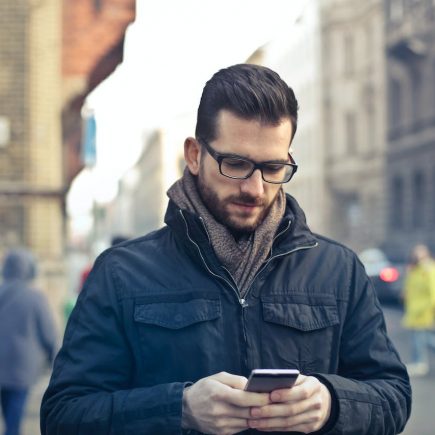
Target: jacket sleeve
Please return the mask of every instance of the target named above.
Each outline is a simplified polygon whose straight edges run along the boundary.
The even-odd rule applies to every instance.
[[[331,429],[323,433],[330,435],[393,435],[402,432],[409,417],[411,408],[411,390],[408,374],[386,332],[384,317],[372,285],[360,262],[354,257],[349,280],[349,302],[341,338],[338,374],[322,374],[317,376],[333,391],[337,412],[336,422]]]
[[[124,332],[120,305],[116,291],[116,279],[107,257],[104,253],[97,261],[70,317],[66,330],[63,345],[55,361],[52,376],[48,388],[43,397],[41,408],[41,434],[46,435],[79,435],[139,434],[174,434],[181,433],[181,420],[183,383],[172,383],[140,388],[132,388],[134,371],[132,354],[129,342]]]

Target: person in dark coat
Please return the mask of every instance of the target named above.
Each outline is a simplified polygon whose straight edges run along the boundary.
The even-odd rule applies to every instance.
[[[0,384],[1,406],[5,427],[5,435],[17,435],[20,431],[20,427],[30,387],[36,382],[44,367],[53,361],[56,348],[56,338],[54,322],[45,297],[41,292],[32,288],[31,283],[36,275],[36,263],[33,256],[27,249],[16,249],[8,252],[5,257],[2,270],[3,282],[0,288]]]
[[[411,411],[411,389],[406,369],[386,332],[384,317],[371,282],[358,258],[349,248],[309,230],[304,213],[294,198],[283,191],[283,184],[291,181],[298,167],[291,154],[291,143],[296,131],[298,105],[293,91],[274,71],[261,66],[242,64],[220,70],[206,83],[199,106],[195,137],[188,137],[183,144],[187,166],[183,175],[167,192],[170,199],[163,228],[142,237],[113,246],[98,257],[73,310],[41,409],[41,434],[46,435],[69,435],[146,434],[153,435],[258,433],[264,431],[279,433],[310,433],[334,435],[392,435],[402,432]],[[300,373],[294,386],[264,393],[246,391],[247,379],[252,369],[298,369]]]

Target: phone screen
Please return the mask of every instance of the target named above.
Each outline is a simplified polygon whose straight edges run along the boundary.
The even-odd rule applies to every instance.
[[[254,369],[249,376],[248,382],[245,388],[246,391],[257,392],[270,392],[274,390],[285,388],[289,388],[293,386],[299,374],[299,371],[295,369]]]

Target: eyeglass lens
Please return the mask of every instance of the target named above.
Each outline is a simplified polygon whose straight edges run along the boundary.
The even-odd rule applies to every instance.
[[[254,163],[249,161],[235,158],[226,157],[221,160],[221,166],[220,168],[223,175],[230,177],[243,179],[249,177],[252,173],[254,169]],[[289,165],[276,163],[271,163],[269,164],[265,163],[261,165],[263,180],[271,182],[278,183],[284,182],[289,180],[293,174],[293,167]]]

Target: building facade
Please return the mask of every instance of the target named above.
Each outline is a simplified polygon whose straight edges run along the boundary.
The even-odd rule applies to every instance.
[[[60,322],[60,315],[66,292],[65,265],[64,259],[66,240],[65,196],[72,178],[80,168],[80,109],[86,95],[111,73],[121,59],[123,37],[127,24],[134,19],[135,0],[110,0],[104,2],[47,0],[41,1],[0,1],[0,258],[9,247],[24,246],[32,250],[38,258],[40,269],[40,285],[47,293]],[[62,112],[67,113],[72,106],[78,115],[79,123],[70,122],[71,116],[62,126]],[[86,50],[78,50],[77,34],[81,35],[81,43],[93,48],[93,56]],[[86,27],[97,33],[92,40],[84,40]]]
[[[259,63],[271,68],[279,73],[282,79],[293,89],[298,100],[299,108],[299,116],[296,136],[292,144],[292,155],[299,166],[299,170],[289,184],[284,185],[284,189],[297,199],[306,214],[308,224],[312,230],[324,234],[328,234],[327,212],[330,202],[325,181],[325,135],[322,121],[323,117],[322,106],[323,97],[322,80],[322,58],[321,54],[322,46],[321,38],[322,34],[320,2],[309,2],[295,23],[289,24],[289,28],[275,40],[258,50],[247,62],[254,63]]]
[[[137,162],[125,175],[120,182],[119,193],[112,203],[108,204],[104,207],[104,217],[101,223],[100,235],[102,239],[117,234],[125,234],[131,237],[139,237],[163,226],[168,202],[167,191],[177,179],[181,177],[185,167],[183,143],[189,132],[193,131],[195,123],[195,113],[186,113],[173,118],[159,129],[148,132],[145,136],[143,151]]]
[[[384,39],[383,24],[384,17],[382,0],[370,0],[363,2],[352,0],[323,0],[322,5],[322,16],[323,124],[325,155],[325,178],[329,204],[326,219],[330,235],[348,245],[358,252],[366,248],[383,246],[387,231],[387,205],[385,169],[386,161],[386,97]]]
[[[41,2],[0,2],[0,116],[3,133],[0,149],[0,249],[3,253],[7,248],[15,246],[27,246],[37,255],[40,266],[41,286],[48,292],[54,305],[62,298],[63,268],[63,174],[60,118],[61,96],[61,2],[54,0]]]
[[[413,245],[417,243],[427,243],[435,253],[435,19],[435,3],[431,0],[389,0],[385,2],[388,91],[388,161],[387,174],[389,197],[389,222],[386,246],[390,253],[406,259]]]
[[[264,48],[260,62],[277,70],[285,81],[294,89],[300,105],[298,129],[292,148],[300,170],[285,189],[297,198],[307,215],[307,221],[313,230],[331,237],[344,243],[358,252],[366,248],[383,246],[387,230],[387,187],[385,171],[387,145],[386,140],[386,118],[385,65],[383,19],[383,5],[381,0],[362,2],[351,0],[324,0],[309,3],[294,25],[289,26],[288,33]],[[276,47],[280,47],[278,56]]]

